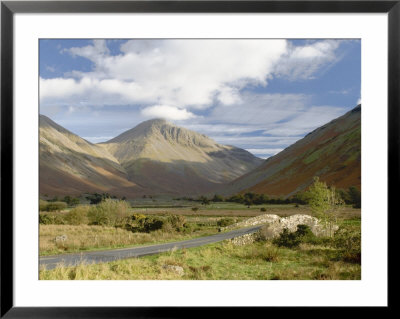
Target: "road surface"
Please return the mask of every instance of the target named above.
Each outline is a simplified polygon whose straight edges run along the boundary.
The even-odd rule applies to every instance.
[[[119,249],[108,250],[87,252],[52,256],[40,257],[39,262],[40,267],[44,266],[47,270],[56,268],[58,265],[63,264],[63,266],[73,266],[84,263],[89,264],[107,262],[123,259],[151,255],[176,249],[188,248],[195,247],[218,242],[247,234],[253,233],[259,230],[262,226],[252,226],[214,235],[187,240],[162,244]]]

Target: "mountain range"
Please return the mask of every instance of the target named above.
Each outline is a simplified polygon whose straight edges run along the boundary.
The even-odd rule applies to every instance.
[[[158,119],[146,121],[114,138],[106,142],[93,144],[60,126],[44,115],[40,115],[40,143],[39,147],[40,161],[40,193],[50,195],[76,195],[89,192],[105,192],[121,196],[132,197],[148,194],[163,194],[178,195],[201,194],[215,190],[221,185],[233,180],[260,165],[263,160],[242,149],[232,146],[221,145],[206,136],[172,124],[164,120]]]
[[[361,188],[361,104],[348,113],[318,128],[281,152],[267,159],[263,160],[240,148],[219,144],[206,136],[160,119],[146,121],[110,140],[99,144],[93,144],[59,125],[44,115],[40,115],[39,128],[40,132],[39,155],[39,180],[40,194],[51,196],[79,195],[84,193],[107,192],[114,195],[132,198],[144,195],[194,195],[218,193],[224,195],[247,192],[263,193],[268,195],[288,197],[307,188],[315,176],[338,188],[346,188],[350,186]]]

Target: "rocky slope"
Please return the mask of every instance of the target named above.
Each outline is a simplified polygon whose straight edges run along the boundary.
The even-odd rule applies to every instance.
[[[261,164],[262,160],[254,156],[245,150],[230,146],[221,145],[206,136],[172,124],[164,120],[157,119],[145,122],[107,142],[99,144],[116,158],[128,174],[128,178],[136,183],[159,193],[194,194],[210,192],[222,183],[228,182],[240,176]]]
[[[101,147],[85,140],[67,130],[54,122],[44,115],[40,115],[39,122],[39,132],[40,136],[39,149],[39,186],[41,195],[46,194],[50,196],[59,195],[78,195],[87,192],[110,192],[117,195],[124,195],[131,192],[144,192],[143,188],[128,180],[127,175],[124,169],[115,158]]]
[[[252,171],[231,182],[223,189],[225,194],[232,194],[240,192],[252,192],[278,196],[288,197],[307,188],[313,182],[313,176],[320,176],[321,180],[338,188],[347,188],[352,185],[361,188],[361,105],[357,105],[353,110],[317,129],[276,155],[267,159],[264,163]]]

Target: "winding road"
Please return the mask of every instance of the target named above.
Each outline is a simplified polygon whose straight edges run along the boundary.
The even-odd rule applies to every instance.
[[[151,255],[176,249],[188,248],[195,247],[218,242],[247,234],[253,233],[259,230],[262,226],[252,226],[214,235],[182,241],[168,243],[120,249],[86,252],[70,254],[40,257],[39,262],[40,267],[44,266],[47,270],[56,268],[60,263],[64,266],[75,266],[84,263],[88,264],[114,261],[116,260]]]

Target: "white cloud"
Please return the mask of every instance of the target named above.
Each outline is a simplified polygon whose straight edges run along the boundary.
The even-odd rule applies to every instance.
[[[135,104],[148,105],[171,105],[181,108],[203,109],[212,106],[217,99],[223,105],[238,103],[241,99],[240,90],[249,85],[267,86],[269,80],[276,75],[289,77],[293,79],[312,76],[319,68],[335,59],[335,49],[339,46],[338,41],[320,41],[300,47],[291,45],[285,40],[228,40],[129,40],[121,46],[121,55],[111,56],[105,40],[94,40],[92,45],[62,50],[74,56],[81,56],[93,62],[94,68],[89,72],[74,70],[66,74],[66,78],[40,79],[41,104],[69,104],[76,103],[83,99],[88,99],[92,105],[131,105]]]
[[[162,118],[172,120],[186,120],[195,117],[193,113],[189,112],[185,109],[180,109],[176,107],[172,106],[164,105],[156,105],[154,106],[148,107],[142,110],[142,115],[146,117],[153,118]]]
[[[286,78],[290,80],[307,79],[313,79],[316,72],[324,68],[333,65],[339,58],[336,51],[340,44],[341,40],[323,40],[304,45],[305,46],[296,46],[290,45],[286,54],[281,60],[279,64],[277,64],[275,72],[278,76]]]
[[[274,125],[270,128],[264,131],[264,134],[269,134],[283,136],[304,135],[319,127],[344,114],[344,109],[339,107],[325,106],[313,106],[299,112],[283,125]]]
[[[56,70],[54,67],[50,66],[46,66],[45,69],[50,72],[55,72]]]
[[[91,60],[96,63],[96,66],[101,66],[102,61],[110,52],[108,48],[105,40],[93,40],[93,45],[89,45],[84,47],[74,47],[67,49],[65,49],[61,51],[62,53],[66,52],[71,54],[73,56],[80,56],[88,59]]]
[[[312,96],[301,94],[269,94],[249,92],[255,87],[266,87],[272,78],[279,77],[293,81],[311,79],[338,60],[337,50],[341,41],[330,40],[309,42],[301,46],[294,46],[286,40],[129,40],[120,47],[121,54],[112,56],[104,40],[94,40],[93,45],[63,50],[64,53],[83,57],[93,62],[94,67],[89,73],[71,69],[63,78],[40,79],[41,111],[46,114],[59,107],[77,127],[89,117],[98,127],[99,135],[118,135],[124,126],[128,129],[149,118],[163,118],[174,121],[180,121],[180,125],[212,137],[219,143],[233,145],[251,150],[255,154],[272,154],[291,144],[317,127],[344,113],[343,109],[338,107],[313,105]],[[93,136],[92,128],[87,128],[81,135]],[[110,132],[103,132],[106,126],[110,127]],[[94,137],[89,137],[93,141],[102,141]],[[97,112],[101,115],[93,116]]]

